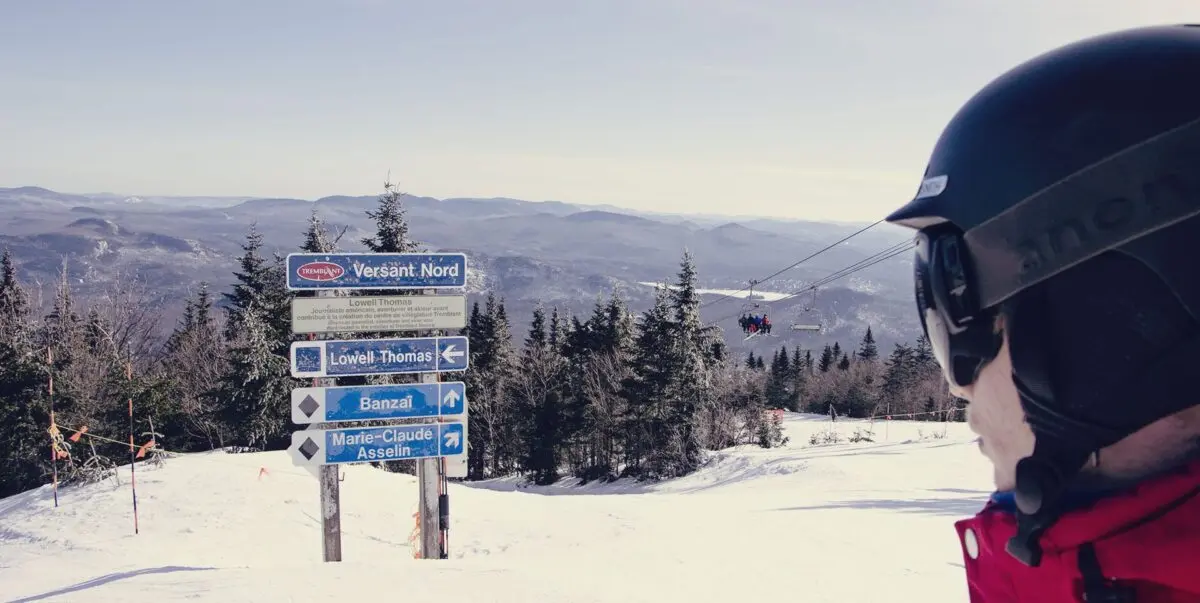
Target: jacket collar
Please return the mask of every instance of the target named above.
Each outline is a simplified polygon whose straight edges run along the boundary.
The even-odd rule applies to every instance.
[[[1067,494],[1064,501],[1066,511],[1044,536],[1045,542],[1059,548],[1068,548],[1123,532],[1160,515],[1200,494],[1200,458],[1187,464],[1130,486],[1074,491]],[[988,509],[1008,513],[1016,513],[1015,496],[1010,490],[993,493],[987,505]]]

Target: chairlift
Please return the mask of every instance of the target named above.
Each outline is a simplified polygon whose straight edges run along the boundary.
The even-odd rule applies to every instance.
[[[771,313],[771,308],[770,304],[756,302],[753,290],[758,281],[752,279],[749,283],[749,292],[747,298],[747,303],[742,304],[740,322],[750,316],[758,316],[769,317]],[[775,335],[756,328],[752,330],[746,330],[747,335],[743,341],[746,341],[758,335],[773,337]],[[746,324],[742,323],[743,329],[747,329]]]

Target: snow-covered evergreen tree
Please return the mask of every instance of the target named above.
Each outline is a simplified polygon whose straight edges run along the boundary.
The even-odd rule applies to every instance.
[[[234,429],[239,441],[252,449],[269,450],[284,448],[289,444],[290,394],[293,384],[289,374],[289,360],[278,355],[274,347],[271,330],[252,304],[241,316],[242,327],[229,349],[229,368],[222,383],[221,392],[224,421]]]
[[[362,238],[362,242],[372,253],[408,253],[420,251],[421,247],[410,235],[403,199],[405,195],[399,191],[393,183],[385,182],[384,193],[379,196],[375,211],[367,210],[366,215],[375,222],[375,235]]]
[[[49,422],[45,397],[46,375],[40,364],[29,325],[30,309],[27,294],[17,277],[13,258],[7,248],[0,259],[0,499],[39,485],[49,468],[46,461],[45,430]]]

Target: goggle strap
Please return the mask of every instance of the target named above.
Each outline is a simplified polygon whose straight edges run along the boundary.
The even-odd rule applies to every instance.
[[[1154,232],[1200,214],[1200,118],[1175,128],[1089,166],[1040,191],[964,234],[973,259],[976,291],[980,307],[992,307],[1026,289],[1084,261]]]

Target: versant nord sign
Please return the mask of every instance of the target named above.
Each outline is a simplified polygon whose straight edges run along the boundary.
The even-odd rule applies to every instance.
[[[461,253],[344,253],[340,254],[294,253],[287,256],[288,289],[293,290],[334,289],[404,289],[463,288],[466,283],[466,255]]]

